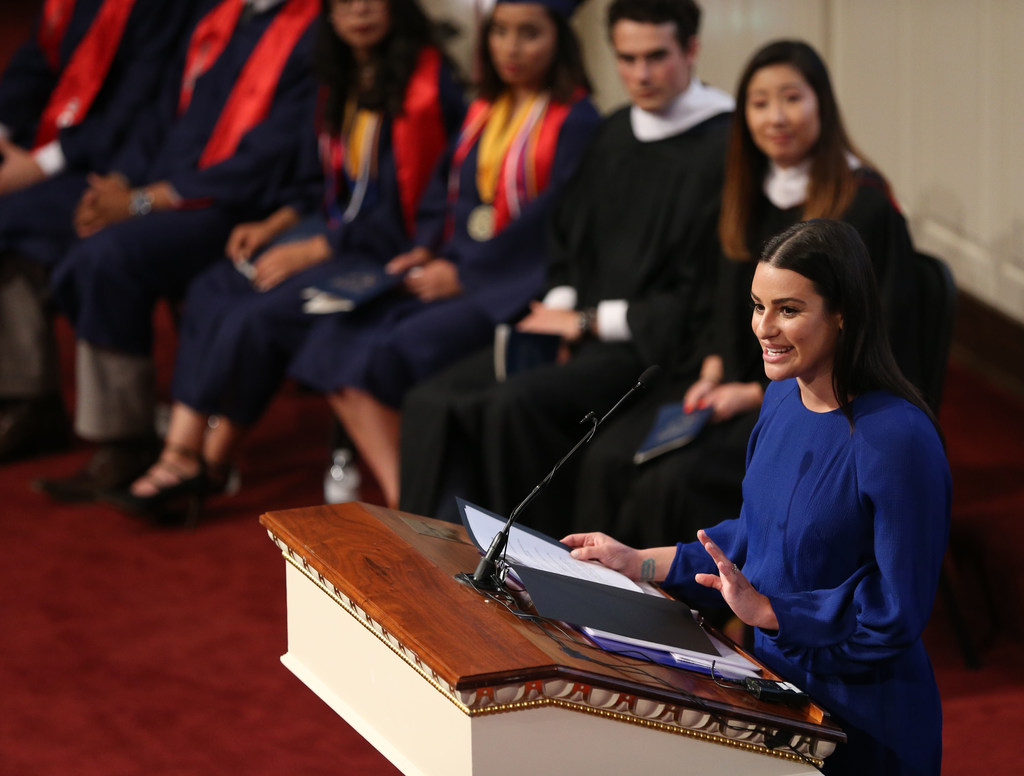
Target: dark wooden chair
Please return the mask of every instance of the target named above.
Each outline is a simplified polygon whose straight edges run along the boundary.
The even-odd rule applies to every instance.
[[[920,350],[922,370],[919,387],[933,412],[938,415],[943,393],[955,318],[957,291],[953,276],[947,264],[937,257],[919,252],[914,257],[914,269],[918,287],[920,310],[918,343]],[[966,666],[970,668],[979,668],[980,662],[967,622],[964,617],[959,585],[955,584],[956,571],[951,552],[947,549],[939,581],[940,591],[946,606],[952,628],[959,644]]]

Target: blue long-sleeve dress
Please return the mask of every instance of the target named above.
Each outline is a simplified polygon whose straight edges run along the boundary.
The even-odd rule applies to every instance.
[[[556,197],[575,170],[600,119],[590,100],[584,97],[573,104],[560,127],[547,187],[523,207],[521,213],[490,239],[479,241],[471,236],[467,225],[471,214],[481,203],[476,183],[478,139],[466,155],[458,171],[458,197],[449,203],[449,167],[454,145],[425,196],[420,211],[416,244],[434,247],[436,255],[455,263],[463,290],[458,296],[426,303],[411,295],[396,294],[351,314],[327,316],[311,329],[289,372],[296,379],[326,394],[346,387],[364,390],[389,406],[398,407],[409,387],[492,340],[494,325],[520,314],[542,288],[546,268],[545,225]],[[452,224],[451,235],[439,245],[448,223]]]
[[[758,591],[768,597],[780,623],[777,632],[755,631],[755,654],[772,669],[799,686],[834,715],[849,741],[826,760],[826,774],[939,774],[941,757],[941,709],[938,691],[921,635],[930,615],[948,535],[951,503],[951,477],[940,437],[926,415],[908,402],[883,392],[869,392],[853,400],[854,430],[841,410],[816,414],[803,406],[795,379],[770,384],[749,445],[741,515],[707,530]],[[694,582],[695,572],[717,573],[710,557],[699,543],[680,544],[665,584],[696,606],[721,600],[719,594]]]

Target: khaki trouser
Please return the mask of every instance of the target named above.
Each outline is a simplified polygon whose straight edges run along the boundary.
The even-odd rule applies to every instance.
[[[48,274],[40,264],[8,254],[0,256],[0,399],[29,399],[58,393],[60,389],[57,350],[49,301]],[[142,436],[153,433],[155,405],[155,371],[151,357],[127,355],[78,341],[76,355],[77,391],[75,430],[84,439],[101,442]]]
[[[57,348],[53,330],[52,313],[49,308],[48,271],[38,263],[9,254],[0,256],[0,399],[20,399],[35,398],[59,392],[59,383]]]
[[[77,380],[77,397],[75,417],[75,431],[81,438],[97,442],[103,442],[142,436],[153,433],[156,402],[155,391],[155,368],[151,357],[130,355],[98,347],[79,339],[76,354]]]

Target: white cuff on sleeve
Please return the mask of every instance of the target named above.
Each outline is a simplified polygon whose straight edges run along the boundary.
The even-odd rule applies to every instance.
[[[628,304],[627,300],[604,300],[599,303],[597,309],[597,330],[599,338],[603,341],[630,341],[632,336],[627,319]]]
[[[559,286],[553,288],[547,293],[542,302],[545,307],[553,309],[560,309],[571,310],[575,309],[577,300],[577,293],[576,289],[570,286]]]
[[[54,140],[32,152],[35,160],[47,177],[52,177],[62,172],[66,166],[66,159],[64,155],[59,140]]]

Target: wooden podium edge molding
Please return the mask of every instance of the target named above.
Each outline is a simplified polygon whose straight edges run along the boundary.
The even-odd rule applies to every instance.
[[[474,688],[460,693],[426,665],[420,657],[369,615],[267,526],[267,533],[289,564],[306,577],[457,708],[469,717],[487,716],[547,707],[563,709],[799,763],[810,763],[819,768],[835,747],[835,742],[796,733],[776,746],[788,746],[789,752],[765,745],[766,732],[776,735],[780,731],[737,719],[726,719],[722,711],[710,712],[687,708],[565,679],[538,679]]]

